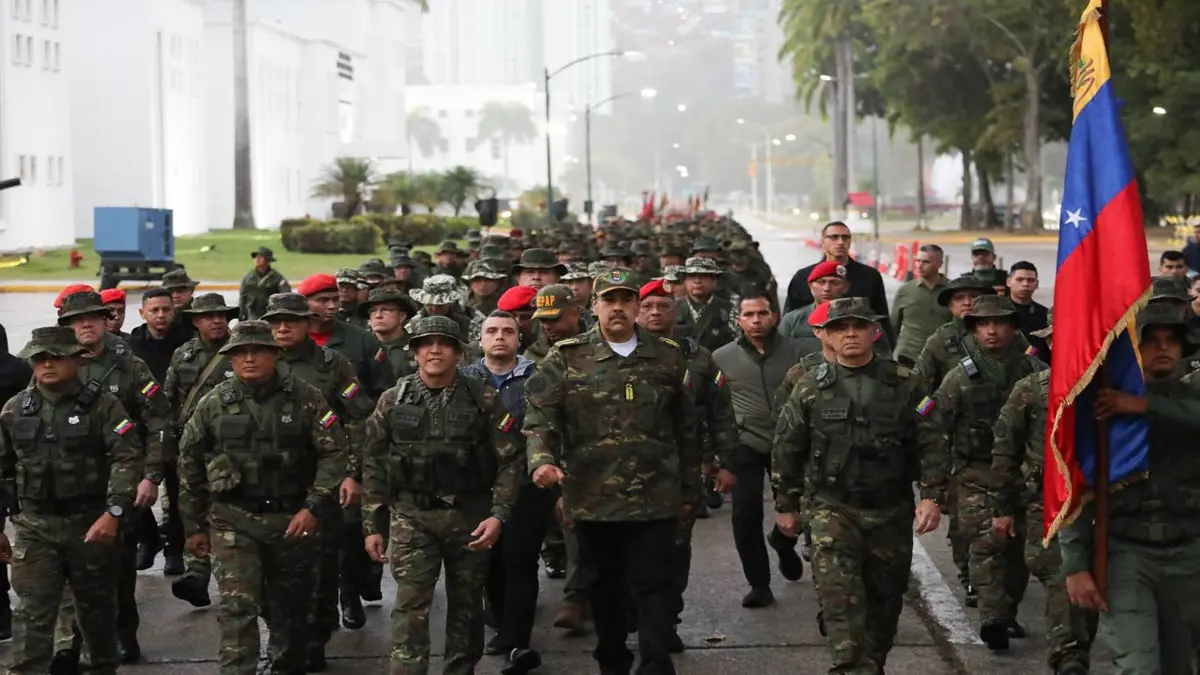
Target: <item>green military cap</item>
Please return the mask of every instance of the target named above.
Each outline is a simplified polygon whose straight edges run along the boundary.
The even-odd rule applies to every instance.
[[[392,271],[382,259],[376,258],[372,258],[364,262],[357,270],[360,275],[367,279],[373,276],[377,276],[388,277],[392,276]]]
[[[580,247],[578,242],[571,240],[562,240],[557,247],[557,253],[562,254],[574,254],[579,251]]]
[[[518,272],[522,269],[549,269],[554,270],[560,275],[566,272],[565,266],[557,260],[557,256],[552,250],[543,248],[530,248],[522,251],[519,261],[513,265],[514,272]]]
[[[535,300],[535,310],[531,318],[540,319],[555,320],[561,317],[564,310],[579,305],[575,300],[573,291],[567,286],[562,284],[552,284],[544,287],[538,291]]]
[[[481,241],[478,239],[474,239],[472,240],[467,240],[467,253],[478,251],[481,247]]]
[[[260,247],[251,253],[251,258],[256,258],[260,256],[264,257],[269,262],[275,262],[275,258],[272,249],[265,247]]]
[[[394,236],[388,238],[387,243],[390,248],[401,248],[406,250],[410,250],[414,243],[408,238],[404,236]]]
[[[289,292],[272,294],[269,298],[266,311],[260,318],[265,321],[273,319],[305,319],[310,318],[312,314],[306,297],[298,293]]]
[[[409,317],[415,316],[420,310],[420,306],[407,294],[391,288],[377,288],[370,291],[366,300],[357,307],[357,312],[360,317],[365,318],[369,316],[371,307],[382,304],[394,304]]]
[[[408,345],[409,351],[414,351],[421,341],[432,336],[440,336],[451,338],[461,349],[463,341],[459,324],[451,318],[442,316],[426,316],[418,319],[414,322],[411,330]]]
[[[666,247],[663,250],[660,257],[672,257],[687,258],[688,256],[685,248],[677,244],[671,244]]]
[[[29,360],[44,354],[56,357],[69,357],[79,355],[86,352],[85,348],[78,343],[74,330],[64,326],[36,327],[31,334],[31,339],[19,353],[18,357],[25,360]]]
[[[463,275],[463,280],[470,281],[477,279],[503,280],[509,276],[509,275],[497,268],[490,259],[481,258],[470,263]]]
[[[406,267],[411,268],[415,267],[415,262],[409,256],[407,251],[396,249],[391,250],[391,266],[394,268]]]
[[[199,285],[199,282],[192,280],[185,269],[181,268],[177,268],[162,275],[162,287],[167,289],[182,288],[194,288]]]
[[[673,283],[679,283],[682,279],[682,277],[685,267],[681,265],[669,265],[664,268],[661,278],[665,281]]]
[[[995,289],[989,284],[972,274],[967,274],[951,280],[937,295],[937,300],[938,304],[944,307],[948,307],[950,300],[954,294],[960,291],[976,291],[983,295],[995,294]]]
[[[71,318],[80,316],[98,314],[108,317],[112,315],[112,309],[105,306],[99,293],[94,291],[83,291],[66,296],[58,313],[58,322],[60,326],[67,324]]]
[[[510,240],[509,237],[501,235],[489,235],[481,241],[482,245],[485,246],[492,245],[501,247],[503,249],[507,249]]]
[[[227,305],[222,295],[218,293],[207,293],[193,298],[191,305],[186,309],[181,311],[186,314],[193,315],[200,315],[217,313],[226,315],[230,319],[237,318],[240,312],[238,308]]]
[[[593,279],[593,293],[597,298],[610,292],[620,290],[630,290],[636,297],[640,288],[640,279],[633,270],[625,267],[611,267]]]
[[[414,261],[418,261],[425,264],[429,264],[432,260],[431,255],[427,251],[419,250],[410,254]]]
[[[338,285],[351,285],[356,287],[366,284],[365,277],[362,276],[357,269],[351,268],[339,268],[334,276]]]
[[[464,238],[468,241],[480,241],[482,237],[480,230],[476,229],[472,229],[467,231]]]
[[[709,258],[697,257],[692,257],[687,259],[682,271],[682,276],[695,275],[702,275],[721,276],[723,272],[717,262]]]
[[[985,252],[995,253],[995,247],[992,241],[987,238],[978,238],[973,243],[971,247],[971,252],[974,253],[982,251]]]
[[[625,261],[629,261],[631,256],[628,250],[616,243],[605,245],[600,254],[600,258],[607,259],[617,258]]]
[[[455,241],[451,240],[443,240],[436,250],[436,254],[439,255],[446,253],[453,253],[457,255],[460,251]]]
[[[632,243],[630,250],[630,254],[637,256],[654,256],[656,255],[654,251],[651,247],[648,241],[639,240]]]
[[[834,322],[850,319],[859,319],[870,322],[878,323],[882,318],[873,311],[867,299],[860,297],[847,297],[833,300],[829,302],[827,318],[815,327],[823,328]]]
[[[589,279],[593,278],[589,271],[589,266],[581,262],[569,262],[565,264],[567,272],[561,276],[561,281],[569,281]]]
[[[239,321],[232,329],[228,341],[218,350],[218,354],[225,354],[242,347],[258,346],[278,349],[282,348],[274,339],[269,323],[262,320]]]
[[[1031,335],[1042,338],[1050,337],[1052,335],[1053,327],[1053,309],[1052,307],[1048,310],[1047,321],[1047,327],[1043,329],[1031,332]]]
[[[1153,326],[1176,327],[1183,331],[1187,330],[1187,315],[1186,308],[1178,306],[1172,303],[1159,303],[1147,304],[1147,305],[1137,312],[1136,318],[1137,328],[1140,336],[1146,328]]]
[[[974,299],[971,308],[963,318],[968,325],[975,319],[1016,317],[1017,311],[1010,298],[993,294],[991,295],[982,295]]]
[[[695,238],[692,248],[692,254],[700,252],[719,252],[723,250],[720,244],[715,238],[706,235],[702,235]]]
[[[480,259],[507,259],[507,249],[502,246],[494,244],[484,244],[480,250]]]
[[[410,294],[413,300],[423,305],[448,305],[457,302],[460,298],[459,288],[456,280],[452,276],[444,274],[436,274],[425,279],[421,288],[412,290]]]
[[[1182,304],[1189,304],[1188,288],[1186,280],[1173,276],[1159,276],[1152,279],[1151,293],[1149,301],[1153,303],[1162,302],[1176,302]]]

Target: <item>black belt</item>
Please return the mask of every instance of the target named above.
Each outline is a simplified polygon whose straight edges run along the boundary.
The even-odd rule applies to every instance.
[[[280,498],[259,500],[241,499],[216,499],[217,502],[234,506],[246,511],[257,514],[282,513],[290,513],[299,511],[304,505],[304,497],[295,497],[293,498]]]
[[[70,516],[94,513],[98,516],[104,513],[107,507],[105,499],[93,500],[84,500],[56,499],[36,500],[20,499],[21,510],[43,515],[64,516]]]

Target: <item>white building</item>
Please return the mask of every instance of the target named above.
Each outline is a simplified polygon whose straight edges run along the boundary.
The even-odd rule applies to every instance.
[[[612,12],[609,0],[572,0],[568,2],[551,0],[544,4],[543,21],[544,67],[553,72],[574,60],[596,54],[617,51],[621,47],[614,42]],[[612,95],[612,75],[615,57],[599,57],[578,63],[556,75],[551,82],[552,110],[556,118],[564,110],[582,110],[590,103],[604,100]],[[598,109],[603,113],[608,113],[608,104]]]
[[[430,3],[430,10],[422,19],[422,33],[424,74],[429,85],[520,85],[540,80],[543,64],[540,58],[543,27],[543,2],[539,0],[438,0]],[[577,0],[549,0],[545,5],[572,4]]]
[[[95,206],[137,206],[173,209],[175,234],[205,233],[209,226],[203,157],[205,147],[204,0],[107,0],[103,2],[70,2],[71,15],[64,28],[72,48],[68,53],[72,127],[75,236],[92,237]]]
[[[543,128],[537,121],[542,107],[542,92],[532,84],[521,86],[436,86],[408,87],[405,100],[410,110],[419,110],[437,122],[443,142],[430,156],[426,156],[414,145],[411,152],[411,169],[416,172],[443,171],[458,165],[472,167],[488,178],[501,178],[507,175],[507,182],[495,181],[498,190],[521,190],[545,183],[544,136],[527,143],[512,143],[506,148],[500,138],[477,139],[481,108],[489,102],[517,103],[528,107],[537,127]],[[559,150],[567,146],[559,138]],[[562,166],[562,157],[555,160],[558,166]]]
[[[9,251],[71,244],[74,238],[75,228],[72,200],[73,196],[69,65],[67,55],[74,46],[66,36],[65,24],[73,20],[60,0],[1,0],[0,5],[0,178],[21,177],[23,185],[0,194],[0,250]]]

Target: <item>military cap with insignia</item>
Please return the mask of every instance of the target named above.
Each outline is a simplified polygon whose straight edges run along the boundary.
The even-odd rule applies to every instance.
[[[636,296],[640,289],[641,281],[633,270],[625,267],[612,267],[595,277],[593,283],[593,293],[597,298],[611,292],[621,290],[628,290]]]
[[[828,312],[825,321],[816,327],[824,328],[835,322],[851,319],[858,319],[869,322],[878,323],[882,318],[871,309],[869,302],[866,298],[858,297],[849,297],[829,301]]]
[[[538,319],[555,320],[561,317],[564,310],[577,306],[572,289],[562,284],[549,284],[538,291],[535,300],[535,310],[531,318]]]
[[[31,334],[31,339],[19,353],[18,357],[24,360],[30,360],[43,355],[54,357],[68,357],[80,355],[86,352],[85,348],[78,343],[74,330],[64,326],[36,327]]]

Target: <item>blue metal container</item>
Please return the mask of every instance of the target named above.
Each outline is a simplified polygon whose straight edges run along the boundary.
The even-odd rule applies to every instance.
[[[174,257],[173,210],[135,207],[95,207],[94,212],[94,249],[102,261],[145,262],[171,262]]]

